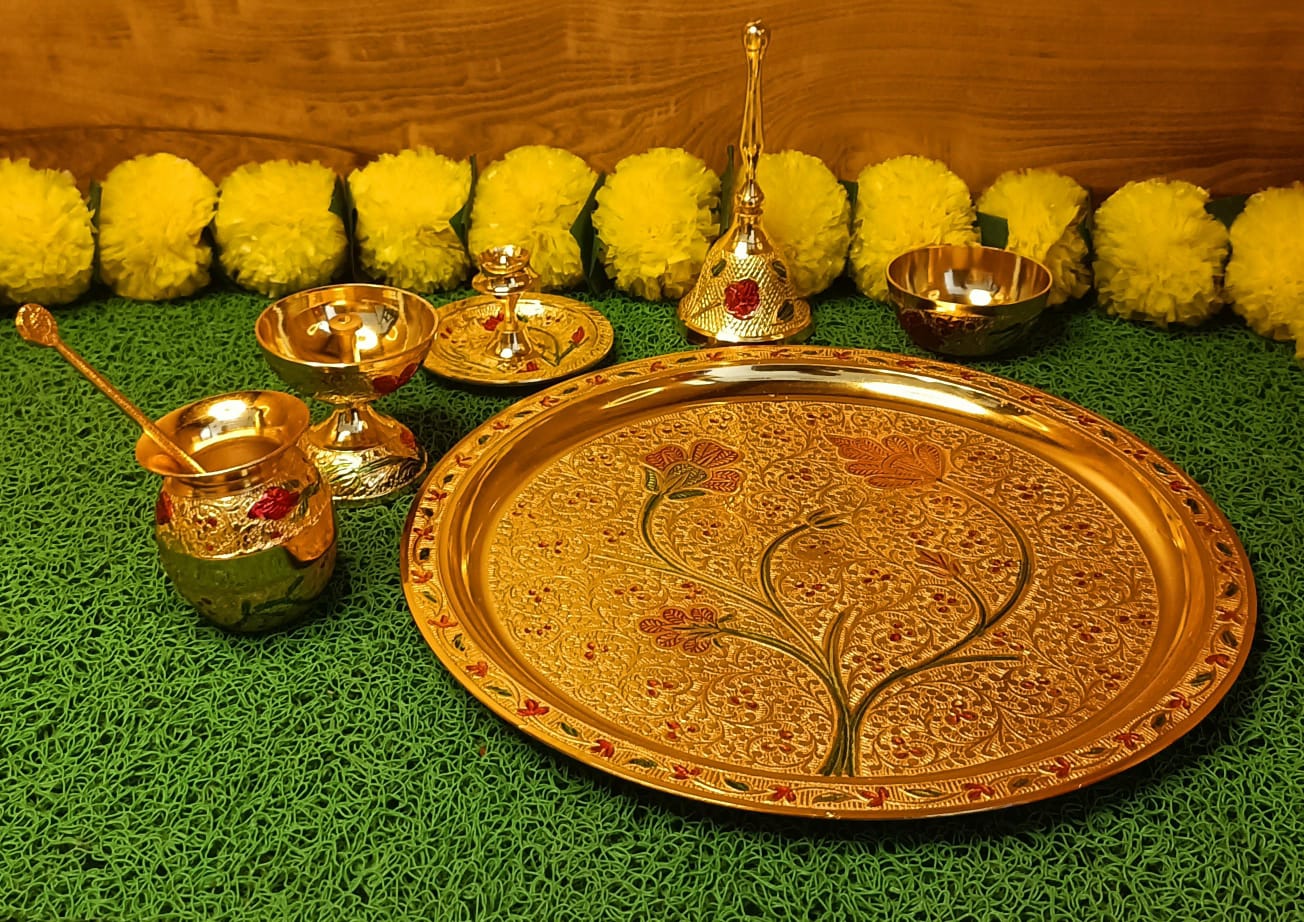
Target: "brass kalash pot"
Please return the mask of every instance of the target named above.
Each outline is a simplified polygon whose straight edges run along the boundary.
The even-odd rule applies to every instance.
[[[749,70],[740,140],[742,172],[734,197],[731,225],[708,251],[701,274],[691,291],[679,302],[678,317],[689,340],[699,344],[726,344],[796,342],[807,338],[813,330],[809,304],[799,296],[790,281],[787,266],[763,229],[763,193],[757,179],[757,168],[764,144],[760,68],[769,40],[769,33],[761,22],[751,22],[743,32],[743,45]]]
[[[204,468],[202,474],[189,470],[146,433],[136,444],[136,459],[143,467],[164,477],[155,508],[155,533],[161,564],[179,592],[210,620],[229,630],[245,633],[268,631],[300,619],[331,578],[336,556],[336,531],[329,489],[297,443],[310,424],[308,406],[289,394],[272,391],[243,391],[206,398],[171,412],[155,423],[161,431]]]

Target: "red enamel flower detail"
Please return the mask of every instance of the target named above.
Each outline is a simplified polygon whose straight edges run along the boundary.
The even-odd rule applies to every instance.
[[[1227,654],[1217,653],[1206,657],[1205,662],[1208,664],[1223,668],[1225,668],[1230,665],[1230,659]]]
[[[392,393],[410,380],[417,370],[417,364],[408,364],[398,375],[384,375],[377,377],[373,383],[373,387],[376,392],[382,395]]]
[[[271,520],[279,520],[283,518],[298,505],[301,495],[299,491],[294,491],[276,486],[268,488],[249,510],[247,516],[252,519]]]
[[[714,637],[720,630],[718,615],[712,607],[692,607],[688,612],[678,608],[664,608],[659,616],[644,618],[638,624],[640,631],[655,636],[657,645],[666,649],[681,647],[688,654],[699,654],[707,652],[712,646]]]
[[[523,717],[539,717],[545,715],[550,712],[550,707],[543,705],[535,699],[530,698],[526,698],[523,707],[517,709],[518,714]]]
[[[889,793],[887,789],[881,786],[871,790],[859,790],[857,793],[864,799],[865,799],[870,807],[881,807],[889,798]]]
[[[829,439],[835,446],[840,457],[851,462],[845,466],[848,472],[864,478],[872,486],[888,489],[927,486],[939,480],[945,472],[945,459],[941,449],[930,443],[916,441],[900,436],[888,436],[880,441],[866,437],[852,437],[829,435]]]
[[[1041,767],[1043,772],[1052,774],[1061,779],[1066,778],[1071,774],[1071,763],[1063,756],[1057,756],[1053,763]]]
[[[996,792],[991,786],[984,783],[972,782],[974,783],[964,783],[962,787],[966,794],[968,800],[974,802],[994,796]]]
[[[725,290],[725,310],[732,316],[740,320],[745,320],[751,317],[760,305],[760,293],[758,283],[752,279],[744,279],[729,284]]]
[[[692,767],[680,764],[672,764],[673,778],[680,780],[687,780],[693,777],[701,774],[702,769],[696,766]]]
[[[173,515],[173,504],[170,496],[166,493],[160,492],[156,503],[154,516],[156,525],[161,526],[165,526],[171,522]]]
[[[523,366],[522,373],[531,373],[539,371],[539,364],[534,360],[530,360]]]
[[[593,753],[604,758],[612,758],[614,754],[615,750],[614,744],[608,740],[599,738],[589,750]]]
[[[792,803],[796,801],[796,795],[794,791],[790,786],[784,785],[774,785],[769,800],[776,802],[785,802]]]
[[[583,327],[577,327],[570,339],[571,343],[578,345],[583,342],[586,337],[586,332]]]
[[[1128,750],[1135,750],[1142,738],[1140,735],[1132,732],[1124,732],[1114,737],[1114,740],[1124,745]]]
[[[473,664],[467,665],[465,668],[469,675],[479,678],[483,678],[487,675],[488,669],[487,662],[480,661]]]
[[[504,317],[501,313],[485,319],[482,323],[483,328],[487,331],[492,332],[496,330],[500,323],[504,321]]]
[[[729,467],[741,457],[740,453],[710,440],[699,440],[692,445],[689,452],[676,445],[664,446],[643,457],[644,462],[658,472],[658,491],[669,494],[690,488],[723,493],[735,492],[742,481],[742,472]]]
[[[1170,698],[1163,706],[1167,709],[1177,709],[1190,710],[1191,704],[1186,695],[1179,691],[1171,691]]]

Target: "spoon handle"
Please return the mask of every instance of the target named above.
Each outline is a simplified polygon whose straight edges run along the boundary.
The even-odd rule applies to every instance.
[[[20,334],[28,341],[53,348],[80,373],[143,429],[146,434],[175,461],[190,473],[203,474],[207,472],[197,461],[177,445],[149,418],[124,395],[59,338],[52,316],[38,305],[24,305],[19,311],[16,321]]]

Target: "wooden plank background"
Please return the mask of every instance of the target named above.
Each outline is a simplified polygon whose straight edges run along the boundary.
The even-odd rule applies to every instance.
[[[1217,193],[1243,192],[1304,178],[1304,4],[1297,0],[850,0],[758,2],[681,0],[144,0],[1,0],[0,5],[0,155],[31,157],[37,164],[71,169],[84,184],[135,153],[165,149],[192,158],[216,179],[244,161],[281,156],[316,159],[344,171],[384,151],[425,143],[456,157],[478,152],[483,162],[520,143],[566,146],[606,170],[622,156],[661,144],[687,147],[719,168],[738,130],[744,74],[739,34],[747,19],[761,14],[774,32],[765,73],[768,149],[795,147],[821,156],[845,179],[883,157],[910,152],[943,158],[978,190],[1006,168],[1049,164],[1102,192],[1131,179],[1166,174],[1207,184]]]

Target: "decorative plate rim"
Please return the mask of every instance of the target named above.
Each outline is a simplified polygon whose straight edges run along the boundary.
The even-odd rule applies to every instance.
[[[1256,621],[1257,592],[1250,562],[1235,531],[1220,509],[1190,476],[1143,440],[1097,413],[1026,384],[947,362],[878,351],[819,346],[770,345],[687,351],[635,360],[557,384],[513,404],[469,432],[431,470],[414,497],[403,531],[399,569],[405,597],[420,632],[445,667],[475,697],[500,718],[567,756],[616,776],[656,790],[712,804],[793,816],[853,819],[903,819],[981,811],[1032,802],[1076,790],[1129,769],[1169,747],[1207,716],[1230,688],[1246,663]],[[923,374],[949,384],[968,386],[1050,417],[1115,450],[1122,463],[1155,482],[1190,534],[1200,537],[1218,574],[1218,603],[1201,624],[1204,659],[1188,664],[1180,681],[1120,732],[1112,725],[1106,737],[1078,747],[1045,765],[990,773],[973,770],[923,790],[908,780],[813,778],[796,782],[779,772],[738,767],[731,770],[651,758],[618,739],[608,739],[582,719],[561,713],[537,693],[525,688],[480,651],[438,597],[438,575],[413,563],[416,543],[434,538],[460,484],[484,456],[525,423],[533,423],[577,400],[620,387],[635,378],[679,369],[690,371],[717,366],[797,361]]]

